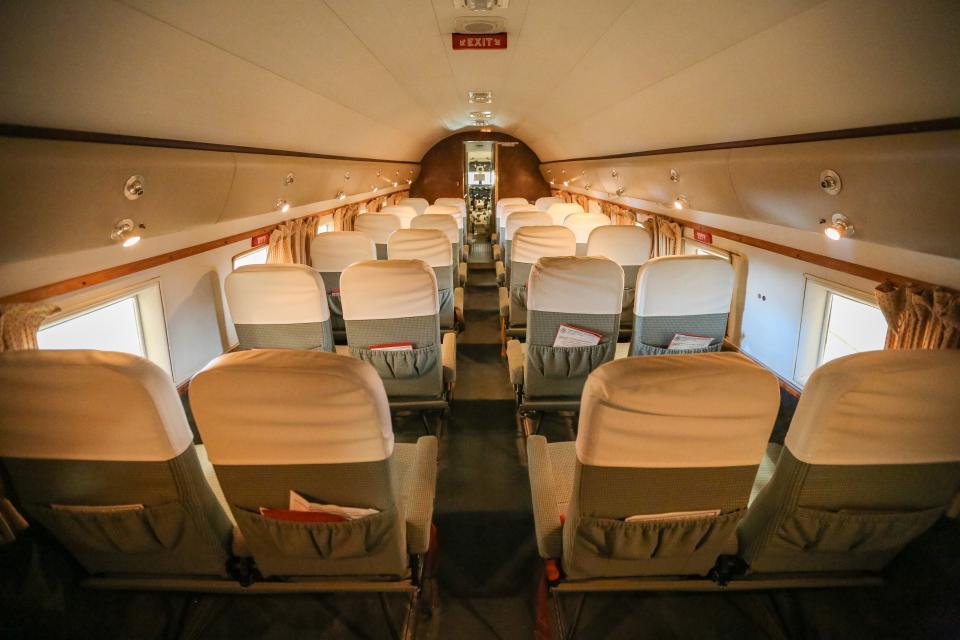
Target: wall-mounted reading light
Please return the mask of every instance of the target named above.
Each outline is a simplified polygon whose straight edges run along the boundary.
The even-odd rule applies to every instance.
[[[287,186],[295,182],[295,177],[294,173],[290,172],[283,179],[283,186]]]
[[[619,185],[616,190],[616,195],[618,198],[622,196],[624,194],[625,190],[623,186]]]
[[[284,213],[288,212],[290,208],[290,203],[286,199],[280,198],[275,202],[275,208],[280,210],[283,214]]]
[[[847,236],[853,235],[854,231],[854,227],[849,222],[848,218],[841,213],[833,213],[831,220],[831,224],[824,229],[824,233],[830,240],[838,240]]]
[[[121,220],[116,223],[111,233],[111,239],[115,241],[121,242],[124,248],[128,248],[137,244],[141,239],[140,233],[132,219],[127,218]]]
[[[592,185],[590,183],[586,183],[585,185],[584,183],[584,188],[586,191],[590,191],[592,189]]]
[[[343,190],[339,190],[336,195],[336,199],[341,200],[343,200],[347,198],[346,194]]]
[[[829,170],[825,170],[820,173],[820,180],[819,185],[822,190],[829,195],[837,195],[842,189],[842,183],[839,175],[835,171]]]
[[[682,194],[678,195],[673,204],[673,208],[677,210],[682,210],[689,207],[689,203],[686,197]]]
[[[619,174],[618,173],[616,169],[612,169],[614,170],[611,170],[611,177],[615,179],[617,178]]]
[[[570,183],[570,181],[568,180],[564,180],[562,184],[563,184],[564,187],[569,187]]]
[[[398,187],[399,183],[397,181],[392,181],[394,182],[392,184],[394,188]]]
[[[680,181],[680,177],[679,172],[675,169],[671,169],[670,174],[670,180],[675,183],[679,183]]]
[[[379,186],[376,185],[372,185],[371,188],[372,192],[375,193],[379,191]]]
[[[144,194],[144,178],[140,175],[131,175],[126,181],[123,190],[124,196],[129,200],[136,200]]]

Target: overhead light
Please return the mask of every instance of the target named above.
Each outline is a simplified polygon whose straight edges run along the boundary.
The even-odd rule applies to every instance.
[[[413,180],[409,178],[406,181],[408,185],[411,185]]]
[[[472,104],[489,104],[493,102],[492,93],[491,91],[470,91],[468,94],[468,101]]]
[[[493,111],[475,111],[469,113],[468,117],[475,120],[490,119],[493,115]]]
[[[376,193],[377,192],[379,191],[379,186],[375,185],[372,185],[371,188],[372,192]]]
[[[612,169],[614,170],[611,170],[611,177],[613,178],[617,178],[619,174],[618,173],[616,169]]]
[[[489,122],[485,120],[476,120],[472,123],[474,127],[475,126],[479,126],[482,127],[486,126],[490,123]]]
[[[392,185],[393,185],[394,188],[398,187],[399,184],[398,181],[393,181]]]
[[[585,185],[584,183],[584,188],[586,191],[590,191],[592,189],[592,185],[590,183],[586,183]]]
[[[849,222],[848,218],[844,215],[840,213],[833,213],[831,220],[831,224],[824,229],[824,233],[830,240],[838,240],[846,236],[854,235],[854,228]]]
[[[295,181],[295,177],[294,173],[290,172],[283,179],[283,186],[287,186],[291,184]]]
[[[570,181],[568,180],[564,180],[562,184],[563,184],[564,187],[569,187],[570,183]]]
[[[679,183],[680,179],[680,177],[679,172],[675,169],[671,169],[670,172],[670,180],[675,183]]]
[[[129,200],[136,200],[144,194],[144,178],[140,175],[131,175],[126,181],[123,190],[124,196]]]
[[[283,214],[284,213],[288,212],[290,208],[290,203],[286,199],[280,198],[275,202],[275,208],[280,210]]]
[[[121,242],[124,248],[128,248],[134,246],[141,240],[141,236],[132,219],[127,218],[121,220],[116,223],[111,233],[111,239],[115,241]]]
[[[339,190],[336,195],[336,199],[341,200],[343,200],[347,198],[346,194],[343,190]]]
[[[485,132],[487,133],[492,132],[492,129],[489,127],[484,127],[480,129],[481,132]]]
[[[686,197],[682,194],[678,195],[673,204],[673,208],[677,210],[682,210],[689,207],[689,203]]]
[[[487,12],[496,9],[506,9],[509,4],[509,0],[454,0],[453,5],[455,9],[466,9],[475,12]]]
[[[621,185],[619,185],[616,190],[616,195],[617,197],[621,197],[625,191],[624,187]]]

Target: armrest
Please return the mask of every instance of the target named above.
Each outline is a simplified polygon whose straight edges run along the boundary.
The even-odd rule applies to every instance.
[[[494,231],[490,233],[490,239],[491,245],[495,245],[498,244],[498,232]]]
[[[492,247],[492,253],[494,261],[502,261],[502,251],[500,246],[495,243]]]
[[[408,551],[412,554],[425,554],[429,548],[431,524],[436,490],[437,458],[438,442],[436,436],[425,436],[419,438],[415,444],[395,444],[393,458],[395,473],[399,481],[398,493],[401,500],[406,527]]]
[[[450,384],[456,381],[456,334],[451,332],[444,334],[441,347],[441,357],[444,382]]]
[[[504,265],[502,261],[495,261],[495,269],[497,284],[504,287],[506,278],[506,273]]]
[[[462,251],[463,259],[468,261],[470,253],[471,249],[471,244],[467,243],[463,245]]]
[[[466,284],[468,273],[468,264],[465,262],[460,262],[458,268],[459,285],[463,286]]]
[[[455,313],[459,313],[461,317],[463,316],[464,302],[464,291],[463,287],[458,287],[454,289],[454,305]]]
[[[498,290],[499,306],[499,313],[502,318],[507,319],[509,318],[510,304],[510,299],[509,290],[506,288],[501,286]]]
[[[560,558],[562,554],[562,524],[560,518],[565,512],[572,493],[576,455],[574,442],[566,442],[551,444],[542,436],[529,436],[527,440],[528,467],[531,489],[537,544],[539,553],[542,558]]]
[[[524,370],[526,351],[526,345],[515,339],[512,339],[507,342],[506,349],[509,373],[511,384],[516,386],[524,384]]]

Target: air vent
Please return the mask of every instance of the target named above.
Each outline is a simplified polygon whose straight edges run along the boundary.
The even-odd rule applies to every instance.
[[[469,16],[455,19],[455,32],[469,34],[482,34],[501,33],[505,32],[505,22],[503,18],[499,17],[495,17]]]
[[[491,91],[470,91],[468,95],[469,102],[473,104],[489,104],[493,102]]]
[[[484,12],[496,9],[506,9],[509,4],[509,0],[454,0],[453,4],[455,9],[465,9],[476,12]]]

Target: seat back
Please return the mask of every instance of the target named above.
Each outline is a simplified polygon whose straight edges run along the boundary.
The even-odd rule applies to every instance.
[[[452,245],[444,232],[436,229],[405,229],[394,232],[388,243],[388,259],[393,260],[423,260],[433,269],[436,276],[439,300],[439,313],[441,329],[454,329],[454,294],[456,273],[454,265]]]
[[[396,204],[400,206],[410,207],[414,209],[418,215],[423,213],[429,205],[428,199],[420,198],[403,198]]]
[[[549,197],[542,197],[538,198],[535,202],[535,207],[539,210],[546,212],[551,205],[563,203],[563,198],[554,196]]]
[[[596,257],[568,257],[542,257],[531,268],[527,292],[527,351],[524,370],[524,395],[531,398],[579,398],[585,381],[590,372],[605,362],[613,359],[618,335],[623,291],[623,270],[611,259]],[[599,334],[600,343],[592,346],[555,347],[554,343],[562,324]]]
[[[629,355],[658,355],[717,351],[721,349],[733,294],[734,271],[730,263],[716,256],[684,255],[655,258],[643,264],[638,271],[634,309],[634,324]],[[667,350],[672,338],[679,333],[712,338],[709,346],[687,350]]]
[[[736,527],[746,510],[751,489],[779,408],[779,384],[773,374],[739,354],[727,352],[676,357],[624,358],[600,366],[586,381],[581,401],[573,489],[563,528],[563,568],[570,579],[651,575],[707,574],[720,554],[733,553],[736,548]]]
[[[466,227],[466,221],[465,204],[462,209],[459,205],[444,205],[440,203],[428,206],[422,215],[449,215],[453,217],[457,225],[461,243],[465,241]]]
[[[324,282],[319,274],[307,265],[285,264],[264,264],[241,266],[226,277],[224,286],[227,303],[238,336],[240,349],[275,348],[334,351],[331,316]]]
[[[502,233],[504,214],[504,207],[514,205],[519,205],[530,206],[531,210],[536,208],[531,206],[527,199],[518,197],[509,197],[497,200],[495,211],[495,220],[491,222],[501,235]]]
[[[572,214],[579,213],[584,213],[583,207],[577,203],[565,203],[561,202],[552,204],[548,207],[547,212],[550,216],[554,225],[562,225],[567,217]]]
[[[111,575],[225,576],[231,526],[205,479],[179,397],[170,376],[153,363],[131,354],[81,350],[30,351],[0,352],[0,458],[9,476],[16,502],[34,520],[42,524],[90,573]]]
[[[341,278],[341,293],[348,343],[353,356],[373,365],[381,377],[390,399],[430,399],[442,397],[443,391],[440,338],[438,288],[435,272],[428,264],[420,260],[363,261],[347,268]],[[409,350],[377,350],[370,346],[411,342],[413,348]]]
[[[334,354],[269,350],[227,354],[216,359],[192,379],[189,392],[196,421],[228,504],[260,570],[265,576],[403,575],[408,564],[402,510],[391,479],[393,440],[389,408],[381,381],[371,367],[353,358]],[[284,521],[264,516],[261,508],[288,510],[291,490],[313,503],[373,509],[378,512],[358,519],[334,523]]]
[[[497,220],[498,242],[506,254],[506,231],[507,221],[512,214],[524,212],[537,213],[537,209],[531,205],[527,204],[511,204],[503,206]]]
[[[390,235],[395,231],[403,227],[400,216],[388,212],[368,213],[356,216],[354,223],[354,230],[366,234],[375,243],[377,254],[377,259],[385,260],[387,255],[387,243]]]
[[[956,427],[960,409],[960,352],[953,350],[889,350],[855,354],[828,362],[815,371],[806,384],[773,475],[755,499],[739,529],[741,554],[754,571],[874,571],[882,569],[905,545],[928,529],[949,507],[960,486],[960,430]]]
[[[527,284],[532,267],[539,259],[547,257],[574,256],[575,251],[575,239],[571,231],[561,226],[542,225],[544,226],[523,226],[517,229],[511,241],[511,267],[507,275],[507,282],[509,289],[510,307],[508,321],[508,328],[525,328],[527,320]]]
[[[452,215],[446,214],[424,214],[413,219],[411,226],[412,229],[437,229],[443,231],[451,243],[453,252],[455,272],[459,267],[463,253],[461,239],[462,239],[461,230],[458,226],[456,219]]]
[[[340,334],[345,330],[340,301],[340,276],[344,268],[355,262],[377,259],[376,245],[366,234],[356,231],[338,231],[321,234],[312,240],[310,245],[312,266],[320,275],[327,293],[327,300],[330,311],[331,323],[335,335]]]
[[[511,262],[511,250],[513,237],[520,228],[528,226],[551,226],[551,221],[548,215],[528,208],[524,205],[518,205],[515,211],[513,206],[504,207],[504,229],[501,235],[503,251],[502,253],[504,266],[508,274]]]
[[[378,213],[394,215],[400,219],[401,224],[401,228],[409,228],[412,220],[414,218],[422,213],[422,211],[408,204],[409,205],[394,205],[383,207]]]
[[[452,206],[457,207],[460,211],[462,216],[465,217],[467,212],[466,206],[466,202],[464,198],[452,198],[448,197],[446,198],[437,198],[434,203],[434,205],[443,206]]]
[[[594,229],[604,226],[610,226],[610,220],[607,215],[600,213],[574,213],[566,217],[563,224],[574,232],[577,243],[577,256],[583,256],[587,255],[587,247],[589,236]]]
[[[634,288],[636,284],[638,270],[650,257],[652,250],[652,239],[650,234],[645,228],[632,225],[607,225],[594,228],[589,234],[586,256],[602,256],[612,259],[622,267],[624,272],[624,284],[623,309],[621,317],[621,329],[631,329],[633,321]]]

